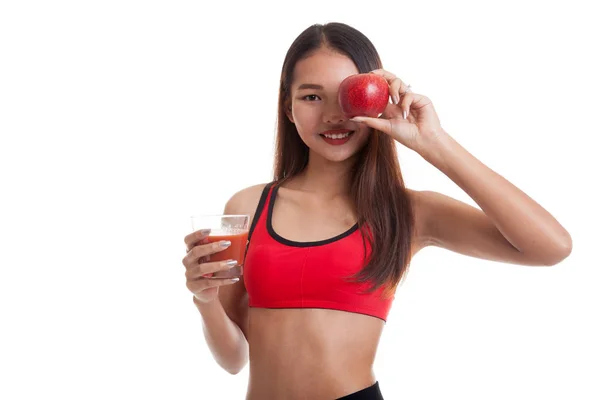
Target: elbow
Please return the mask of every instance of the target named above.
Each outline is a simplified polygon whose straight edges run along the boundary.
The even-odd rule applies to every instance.
[[[564,260],[571,254],[572,250],[572,241],[569,235],[567,241],[557,248],[557,249],[554,253],[553,257],[547,260],[544,266],[552,266],[556,265],[560,263]]]
[[[240,373],[248,363],[248,355],[247,353],[242,356],[242,358],[237,362],[227,366],[223,366],[223,367],[228,373],[232,375],[236,375]]]
[[[236,375],[243,369],[241,368],[223,367],[225,371],[229,373],[231,375]]]
[[[237,369],[227,369],[226,371],[231,375],[236,375],[243,370],[243,368],[239,368]]]
[[[249,349],[248,342],[243,338],[242,342],[239,346],[235,352],[235,356],[229,358],[219,363],[221,367],[231,375],[236,375],[244,369],[248,362],[249,358]]]

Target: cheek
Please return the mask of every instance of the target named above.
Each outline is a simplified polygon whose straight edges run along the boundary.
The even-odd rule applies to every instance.
[[[294,114],[297,118],[302,119],[308,119],[312,117],[314,113],[315,113],[314,108],[308,107],[301,105],[297,105],[294,110]]]
[[[369,127],[361,127],[360,131],[356,133],[360,135],[357,139],[358,139],[358,143],[360,143],[360,147],[361,147],[366,144],[374,133],[373,129]]]
[[[315,108],[298,106],[293,111],[295,123],[299,131],[302,131],[307,133],[312,132],[317,128],[319,115],[317,110]]]

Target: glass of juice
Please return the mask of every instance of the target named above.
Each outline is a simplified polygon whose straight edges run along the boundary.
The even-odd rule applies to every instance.
[[[208,262],[223,261],[232,259],[237,260],[237,264],[228,270],[212,273],[204,276],[205,278],[214,279],[218,279],[238,277],[242,275],[249,230],[249,215],[195,215],[191,217],[193,231],[204,229],[210,229],[210,235],[199,244],[205,244],[227,240],[232,243],[228,248],[208,256]]]

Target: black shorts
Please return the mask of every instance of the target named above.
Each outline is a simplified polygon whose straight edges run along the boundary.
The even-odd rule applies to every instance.
[[[371,386],[366,388],[359,391],[355,392],[337,399],[335,400],[384,400],[381,392],[379,387],[378,380]]]

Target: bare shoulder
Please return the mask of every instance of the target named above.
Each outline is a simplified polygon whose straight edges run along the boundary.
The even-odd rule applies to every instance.
[[[226,203],[224,213],[227,214],[239,214],[250,215],[250,222],[251,224],[265,186],[269,183],[261,183],[254,185],[242,189],[234,193]]]

